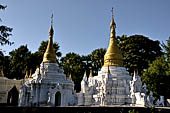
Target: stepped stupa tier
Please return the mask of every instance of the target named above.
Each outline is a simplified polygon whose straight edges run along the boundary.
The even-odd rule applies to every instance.
[[[60,68],[56,62],[56,55],[54,51],[53,44],[53,33],[54,31],[52,25],[51,25],[49,33],[49,39],[47,48],[45,53],[44,54],[43,60],[39,68],[36,69],[35,73],[30,76],[32,77],[28,77],[28,73],[26,73],[26,77],[24,83],[21,88],[20,96],[20,100],[19,105],[22,106],[69,106],[77,104],[76,98],[76,94],[74,90],[74,84],[72,80],[63,73],[65,72],[61,69]]]

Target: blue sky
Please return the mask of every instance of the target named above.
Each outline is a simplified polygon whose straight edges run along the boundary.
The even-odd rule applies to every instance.
[[[40,44],[42,40],[48,40],[48,35],[50,24],[50,19],[52,12],[54,16],[54,41],[58,42],[60,46],[60,50],[64,56],[67,52],[73,52],[77,53],[81,55],[85,55],[89,54],[94,50],[98,48],[107,48],[109,41],[110,30],[109,26],[111,19],[111,8],[114,7],[114,16],[117,27],[116,30],[116,35],[120,36],[124,34],[128,36],[138,34],[146,36],[153,40],[166,41],[170,35],[170,0],[1,0],[0,3],[8,6],[5,11],[0,11],[0,16],[3,20],[0,24],[9,26],[13,28],[12,36],[10,38],[15,44],[11,46],[0,46],[0,49],[6,50],[6,55],[10,51],[14,50],[22,45],[27,45],[29,49],[33,52],[37,51]]]

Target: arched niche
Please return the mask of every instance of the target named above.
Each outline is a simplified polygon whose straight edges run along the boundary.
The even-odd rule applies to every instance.
[[[13,88],[8,92],[7,103],[8,106],[18,106],[18,101],[19,93],[16,87],[17,86],[13,86]]]
[[[58,90],[58,92],[56,92],[55,97],[55,106],[61,106],[61,94]]]

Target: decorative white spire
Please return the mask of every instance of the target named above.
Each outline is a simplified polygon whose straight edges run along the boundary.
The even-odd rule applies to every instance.
[[[84,82],[85,81],[87,81],[87,79],[86,70],[83,77]]]

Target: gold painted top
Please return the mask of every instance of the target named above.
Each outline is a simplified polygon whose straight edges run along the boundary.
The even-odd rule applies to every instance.
[[[57,63],[56,60],[56,56],[53,46],[53,31],[54,33],[53,29],[52,24],[49,31],[49,39],[47,48],[45,53],[44,54],[43,59],[43,63]]]
[[[32,75],[32,69],[30,69],[30,73],[29,78],[33,78]]]
[[[111,33],[110,34],[110,42],[107,50],[104,57],[104,63],[103,67],[114,66],[123,66],[123,57],[120,50],[119,49],[117,45],[116,39],[115,32],[116,25],[114,21],[114,19],[112,16],[112,20],[110,24]]]
[[[90,74],[89,77],[93,77],[92,70],[90,70]]]
[[[28,71],[26,71],[25,79],[28,79],[29,78]]]

